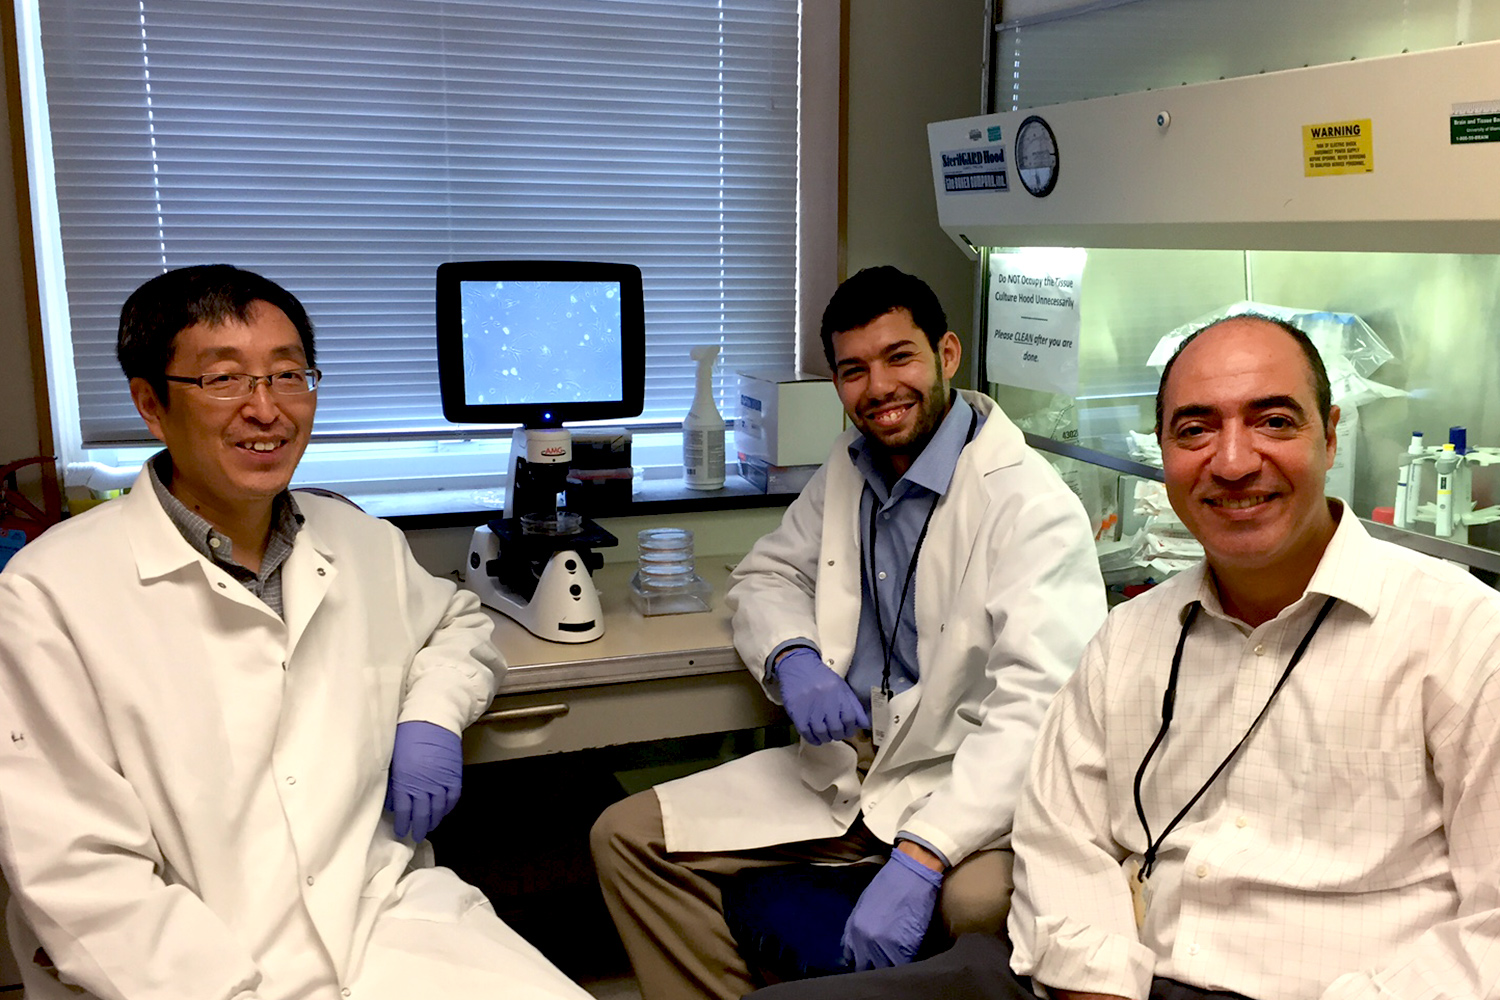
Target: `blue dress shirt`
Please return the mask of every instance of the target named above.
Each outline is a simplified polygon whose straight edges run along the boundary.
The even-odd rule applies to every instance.
[[[889,684],[893,695],[911,687],[919,676],[915,606],[915,579],[901,600],[920,534],[931,510],[949,487],[960,454],[967,443],[975,410],[955,391],[949,411],[933,437],[906,472],[892,484],[886,482],[864,437],[858,438],[848,446],[851,459],[866,481],[860,502],[863,571],[860,619],[853,657],[846,679],[867,710],[870,706],[871,689],[880,687],[886,657],[885,646],[894,633]],[[871,512],[876,520],[875,539],[871,539]],[[876,590],[879,594],[879,618],[876,613]],[[974,434],[983,423],[981,417],[974,425]]]

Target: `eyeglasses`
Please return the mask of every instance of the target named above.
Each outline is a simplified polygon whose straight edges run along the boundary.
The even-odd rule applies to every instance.
[[[297,395],[310,393],[316,389],[321,379],[322,372],[315,368],[297,368],[265,375],[254,375],[242,373],[211,373],[194,377],[165,375],[166,381],[198,386],[210,397],[222,399],[242,398],[251,395],[258,383],[265,382],[273,393],[280,395]]]

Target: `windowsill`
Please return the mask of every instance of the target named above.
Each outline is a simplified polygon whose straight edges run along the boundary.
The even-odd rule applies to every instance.
[[[399,443],[376,443],[365,446],[315,442],[304,456],[291,487],[321,487],[346,496],[365,511],[405,529],[471,528],[503,516],[504,471],[508,460],[508,439],[482,438]],[[738,475],[737,465],[731,456],[723,489],[708,491],[689,490],[682,485],[681,440],[679,432],[648,431],[635,435],[633,493],[629,502],[578,503],[572,507],[592,519],[742,509],[769,509],[787,506],[797,494],[764,494]],[[81,462],[68,466],[68,485],[103,491],[127,488],[137,477],[142,463],[159,449],[159,445],[100,447],[85,453]]]
[[[428,529],[476,526],[503,516],[503,490],[443,490],[359,495],[351,494],[350,498],[369,514],[389,520],[401,529]],[[797,494],[791,493],[766,494],[758,491],[737,475],[729,474],[722,489],[707,491],[687,489],[678,479],[648,479],[636,481],[631,502],[609,510],[584,510],[589,517],[619,517],[706,511],[778,507],[790,504]]]

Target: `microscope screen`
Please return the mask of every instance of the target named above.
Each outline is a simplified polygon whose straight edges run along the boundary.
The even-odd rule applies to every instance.
[[[612,402],[624,400],[624,375],[620,284],[608,281],[518,281],[462,281],[460,292],[465,400],[469,405],[544,404],[579,402]]]

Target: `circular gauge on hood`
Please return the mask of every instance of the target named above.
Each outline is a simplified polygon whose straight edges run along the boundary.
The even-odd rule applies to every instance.
[[[1031,195],[1043,197],[1051,193],[1057,181],[1059,162],[1059,153],[1055,136],[1047,122],[1039,116],[1026,117],[1016,132],[1014,163],[1022,185]]]

